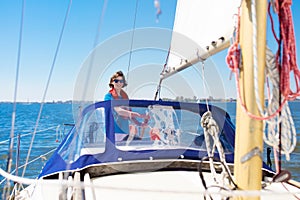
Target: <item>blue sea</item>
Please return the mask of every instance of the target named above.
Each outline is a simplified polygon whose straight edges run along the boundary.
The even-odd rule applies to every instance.
[[[47,103],[43,104],[43,108],[34,140],[29,160],[27,161],[37,160],[26,167],[25,177],[35,178],[36,176],[44,165],[46,160],[52,154],[45,154],[57,147],[64,136],[66,135],[70,128],[70,126],[64,126],[64,124],[70,124],[74,123],[72,112],[72,104],[64,103]],[[19,142],[20,149],[18,159],[19,167],[25,163],[34,130],[41,105],[40,103],[18,103],[16,107],[16,115],[14,133],[14,139],[13,164],[12,170],[16,168],[17,158],[18,153],[16,149]],[[1,118],[0,123],[0,167],[4,170],[6,170],[8,154],[9,140],[11,130],[13,103],[0,103],[0,114]],[[23,166],[18,171],[18,175],[22,175],[23,171]],[[1,187],[3,187],[3,179],[0,175]]]
[[[63,124],[70,124],[74,123],[72,108],[72,103],[45,103],[43,107],[39,124],[35,137],[29,161],[36,160],[26,167],[25,177],[35,178],[38,174],[51,154],[49,151],[53,151],[59,144],[71,127]],[[22,166],[25,162],[29,147],[41,104],[37,103],[18,103],[16,109],[16,115],[14,135],[14,139],[15,147],[13,153],[13,166],[12,170],[14,170],[18,159],[20,169],[16,173],[21,176],[23,172],[23,168]],[[6,168],[8,155],[9,137],[11,129],[11,124],[13,105],[12,103],[0,103],[0,114],[1,118],[0,123],[0,166],[4,171]],[[286,161],[285,156],[282,156],[282,168],[290,171],[294,180],[300,181],[300,172],[299,168],[300,164],[300,144],[298,142],[297,146],[291,156],[291,161]],[[297,132],[297,138],[299,142],[300,135],[300,102],[291,102],[290,106]],[[236,102],[229,102],[227,103],[212,103],[225,109],[230,115],[234,123],[235,122]],[[2,193],[2,188],[4,184],[3,177],[0,176],[1,189],[0,194]],[[18,153],[16,148],[19,142],[20,148],[20,152]],[[16,154],[19,154],[19,159],[17,158]],[[264,157],[266,157],[266,152],[264,152]]]

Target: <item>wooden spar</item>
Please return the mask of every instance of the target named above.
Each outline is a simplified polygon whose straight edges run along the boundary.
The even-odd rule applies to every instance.
[[[234,171],[235,180],[240,190],[261,190],[262,170],[262,163],[263,141],[263,121],[252,119],[242,110],[241,103],[238,99],[237,105],[236,128]],[[240,45],[242,52],[242,65],[240,69],[239,84],[241,96],[241,99],[246,106],[248,111],[258,116],[260,115],[257,107],[254,89],[253,49],[251,10],[251,0],[243,0],[242,5],[240,25]],[[264,76],[265,64],[266,34],[267,0],[256,0],[257,32],[257,50],[258,78],[259,96],[262,108],[263,108],[264,96]],[[251,197],[251,199],[260,199],[260,197]],[[254,149],[257,150],[255,155]]]

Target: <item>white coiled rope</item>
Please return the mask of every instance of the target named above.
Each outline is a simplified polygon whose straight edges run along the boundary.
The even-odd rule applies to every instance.
[[[230,172],[228,165],[227,166],[226,161],[223,147],[219,139],[220,131],[219,133],[219,128],[215,120],[214,120],[210,111],[207,111],[202,115],[201,120],[201,126],[202,126],[204,130],[204,134],[206,145],[207,153],[209,157],[210,168],[214,178],[214,181],[217,182],[216,177],[216,172],[213,163],[213,155],[216,147],[217,149],[219,154],[220,160],[224,165],[222,165],[223,185],[224,183],[224,178],[229,175],[227,172]],[[214,143],[211,147],[210,138],[212,138]]]
[[[257,30],[256,11],[256,7],[255,0],[252,0],[251,3],[252,18],[253,38],[253,56],[254,78],[254,88],[255,96],[257,107],[261,115],[265,117],[270,116],[274,113],[280,108],[279,97],[279,90],[280,86],[279,81],[279,73],[276,64],[275,56],[269,48],[266,49],[266,74],[272,84],[272,95],[268,103],[268,107],[264,111],[262,108],[259,94],[258,81],[258,73],[257,50]],[[281,140],[282,148],[281,153],[285,154],[287,160],[290,160],[290,155],[296,147],[296,132],[290,110],[287,102],[282,105],[281,115],[277,114],[276,116],[266,120],[264,120],[264,127],[265,133],[263,138],[266,144],[274,147],[278,152],[279,140],[279,127],[281,122]],[[284,100],[284,97],[280,98]]]
[[[269,120],[265,120],[265,128],[266,130],[264,135],[264,139],[265,143],[273,147],[278,150],[279,140],[279,127],[281,122],[281,133],[282,153],[286,155],[286,159],[290,161],[290,154],[292,153],[296,146],[297,141],[297,137],[295,128],[293,120],[288,103],[287,102],[282,106],[281,115],[277,115]],[[268,76],[272,84],[272,95],[269,102],[266,115],[270,115],[276,112],[281,106],[278,101],[279,99],[279,73],[277,67],[276,68],[275,56],[270,49],[267,48],[266,55],[267,76]]]

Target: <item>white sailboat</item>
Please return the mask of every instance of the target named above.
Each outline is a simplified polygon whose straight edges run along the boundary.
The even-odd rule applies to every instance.
[[[255,92],[252,90],[255,84],[253,80],[253,61],[260,66],[260,72],[258,86],[263,88],[265,58],[265,30],[267,1],[233,1],[211,0],[207,1],[191,0],[178,0],[169,60],[167,67],[162,72],[158,90],[165,79],[199,62],[204,62],[210,56],[229,47],[232,40],[239,38],[243,56],[242,69],[240,73],[241,97],[237,102],[245,106],[238,107],[236,131],[228,114],[218,107],[199,103],[189,103],[168,101],[128,100],[108,101],[98,102],[87,107],[82,110],[76,124],[53,155],[48,161],[38,178],[33,180],[10,175],[1,170],[1,174],[18,185],[30,185],[19,191],[16,186],[13,194],[15,199],[173,199],[226,199],[230,198],[255,199],[300,199],[299,183],[289,180],[289,174],[282,171],[277,174],[265,165],[262,161],[263,122],[249,117],[242,108],[258,116],[260,115]],[[114,124],[121,117],[116,115],[114,107],[125,107],[130,110],[141,113],[144,119],[130,119],[136,128],[124,141],[117,141],[114,130]],[[257,32],[256,57],[252,56],[252,35],[254,34],[252,13],[255,9],[256,13]],[[240,34],[234,38],[234,32],[237,27],[236,23],[239,7],[241,7]],[[250,86],[244,86],[245,78],[249,78]],[[263,90],[259,89],[259,98],[263,99]],[[213,12],[207,12],[211,7],[215,8]],[[194,19],[197,19],[197,24],[193,24]]]

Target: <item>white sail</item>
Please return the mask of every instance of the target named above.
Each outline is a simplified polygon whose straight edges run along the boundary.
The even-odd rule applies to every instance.
[[[167,63],[168,69],[163,74],[163,78],[165,78],[176,72],[188,67],[193,64],[206,59],[208,57],[228,47],[230,43],[229,41],[233,34],[235,25],[235,17],[238,11],[238,7],[240,6],[240,0],[231,1],[217,0],[204,1],[202,0],[187,0],[177,0],[176,14],[174,24],[169,58]]]

